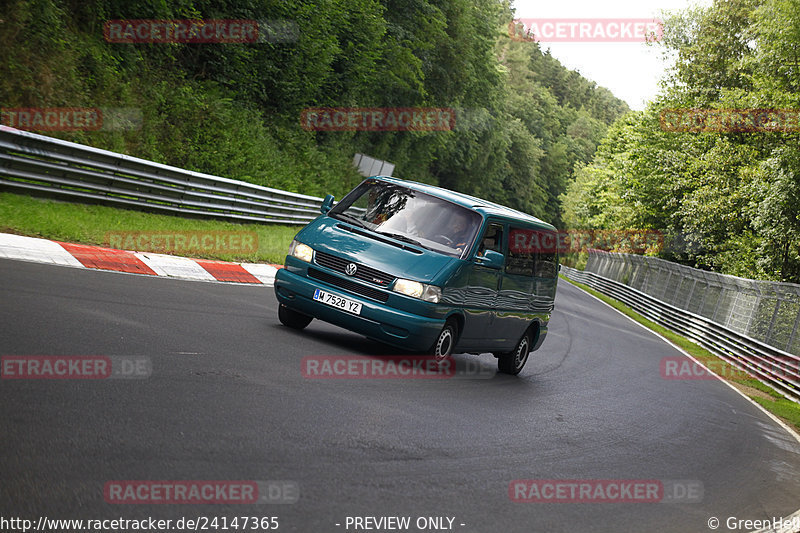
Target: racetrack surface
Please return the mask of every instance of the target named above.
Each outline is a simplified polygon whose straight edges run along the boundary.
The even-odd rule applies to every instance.
[[[0,516],[65,518],[279,516],[281,531],[345,531],[346,516],[455,516],[454,530],[467,532],[596,531],[707,531],[708,518],[764,519],[789,515],[800,507],[800,443],[741,395],[717,380],[669,380],[661,377],[660,360],[680,355],[673,347],[568,283],[561,282],[547,340],[517,377],[498,374],[490,379],[306,379],[300,371],[303,356],[390,355],[401,352],[316,320],[302,333],[279,325],[273,288],[184,281],[0,260],[0,355],[75,355],[148,356],[153,375],[139,380],[0,380]],[[298,503],[282,505],[126,505],[105,503],[102,489],[109,480],[292,480],[301,487]],[[613,479],[682,480],[702,484],[702,499],[688,503],[520,503],[509,500],[509,483],[518,479],[559,480]],[[493,369],[497,360],[486,355],[456,355]]]

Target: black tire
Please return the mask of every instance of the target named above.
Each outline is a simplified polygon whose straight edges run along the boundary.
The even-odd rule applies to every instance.
[[[518,375],[526,363],[530,352],[532,348],[532,335],[529,328],[524,334],[513,351],[498,356],[498,369],[500,372],[512,375]]]
[[[429,355],[431,355],[438,361],[442,361],[452,355],[458,336],[458,329],[457,322],[452,318],[447,320],[433,345],[429,350]]]
[[[313,318],[293,310],[280,303],[278,311],[278,316],[281,323],[286,326],[295,329],[302,330],[311,322]]]

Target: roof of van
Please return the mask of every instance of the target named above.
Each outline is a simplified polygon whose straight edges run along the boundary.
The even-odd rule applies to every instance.
[[[523,221],[555,230],[554,226],[536,217],[508,207],[462,193],[423,183],[387,176],[374,176],[370,179],[379,179],[400,185],[446,199],[458,205],[472,209],[486,216],[494,215]]]

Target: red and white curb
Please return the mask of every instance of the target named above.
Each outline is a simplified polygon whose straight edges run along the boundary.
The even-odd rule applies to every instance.
[[[200,281],[247,283],[273,285],[276,272],[281,267],[277,265],[250,263],[236,263],[198,259],[146,252],[127,251],[88,245],[75,244],[3,233],[0,233],[0,258],[14,259],[76,267],[113,271]]]

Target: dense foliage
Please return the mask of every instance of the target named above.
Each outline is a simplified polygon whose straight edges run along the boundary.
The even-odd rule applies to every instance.
[[[650,228],[665,231],[669,244],[661,256],[691,265],[746,277],[800,282],[800,135],[792,131],[669,131],[658,120],[667,109],[800,109],[800,4],[794,0],[716,0],[710,8],[689,10],[666,18],[664,41],[660,45],[676,61],[659,98],[641,112],[628,114],[613,125],[591,163],[579,170],[563,198],[564,221],[573,226],[608,228]]]
[[[589,163],[609,124],[629,109],[609,92],[564,67],[535,43],[510,40],[507,27],[514,14],[508,3],[500,0],[181,0],[10,0],[0,17],[0,103],[4,107],[109,106],[139,108],[143,117],[142,128],[132,131],[61,133],[57,136],[190,169],[316,195],[332,192],[339,196],[360,180],[350,161],[357,152],[395,163],[397,176],[441,185],[499,201],[559,224],[561,196],[576,164]],[[291,22],[297,29],[296,38],[244,44],[118,44],[105,41],[102,27],[108,19],[248,19]],[[300,128],[299,117],[304,108],[330,106],[379,107],[449,107],[460,111],[454,132],[309,132]]]

